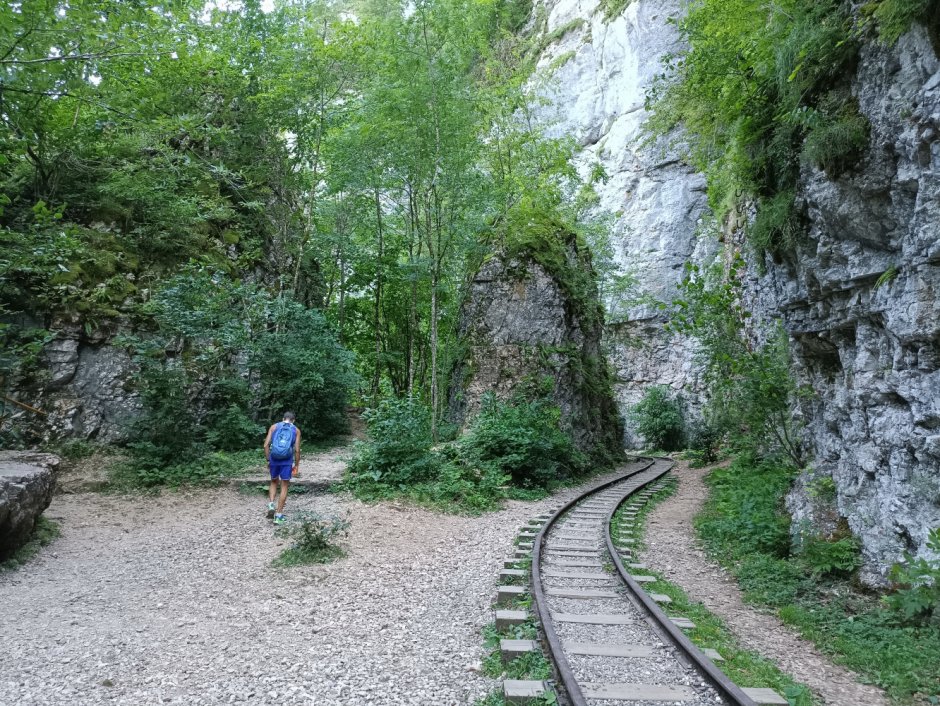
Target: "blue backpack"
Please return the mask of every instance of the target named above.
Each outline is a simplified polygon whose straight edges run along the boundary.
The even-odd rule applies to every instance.
[[[296,427],[288,422],[282,422],[278,424],[273,433],[270,448],[270,458],[273,460],[287,460],[293,457]]]

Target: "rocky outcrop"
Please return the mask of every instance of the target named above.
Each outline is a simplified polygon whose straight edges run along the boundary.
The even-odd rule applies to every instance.
[[[544,17],[544,36],[562,35],[547,46],[538,63],[539,91],[548,103],[538,111],[550,134],[571,136],[580,144],[579,169],[585,178],[600,165],[606,178],[593,181],[601,210],[615,216],[612,235],[615,255],[620,265],[637,280],[637,300],[672,301],[686,262],[707,262],[718,248],[714,238],[700,237],[707,211],[704,178],[679,160],[677,151],[662,144],[646,145],[644,132],[646,92],[655,76],[662,71],[662,56],[680,49],[673,21],[682,10],[680,0],[634,0],[618,18],[605,19],[603,5],[596,0],[551,0],[536,6],[535,15]],[[697,407],[698,387],[693,361],[695,347],[687,338],[664,333],[662,312],[654,306],[639,304],[627,307],[608,330],[605,345],[616,372],[615,392],[622,411],[637,403],[649,384],[667,384],[682,394],[693,413]],[[627,421],[624,441],[633,448],[642,445]]]
[[[104,327],[88,332],[76,324],[57,322],[52,328],[58,332],[55,338],[45,345],[40,359],[43,367],[36,382],[16,386],[10,395],[43,411],[44,417],[22,408],[12,409],[13,415],[4,423],[21,430],[28,430],[27,440],[45,442],[67,438],[89,439],[104,443],[124,441],[132,420],[140,413],[139,397],[130,384],[134,366],[133,361],[123,349],[112,344],[114,331]]]
[[[834,481],[834,506],[862,542],[868,582],[882,582],[886,567],[899,559],[903,551],[924,552],[929,529],[940,525],[940,63],[925,29],[916,26],[891,49],[875,43],[865,45],[852,89],[871,124],[871,146],[854,170],[836,179],[810,167],[803,171],[799,201],[810,225],[808,237],[791,259],[765,262],[766,275],[752,268],[750,309],[765,319],[781,319],[791,338],[791,349],[798,378],[814,393],[802,402],[805,431],[813,453],[812,470],[800,479],[789,503],[796,525],[827,527],[815,487],[827,477]]]
[[[483,394],[491,392],[501,399],[510,398],[526,380],[536,382],[546,376],[553,380],[552,396],[577,447],[592,456],[619,457],[622,453],[620,420],[610,387],[610,379],[601,346],[603,319],[595,290],[587,299],[579,299],[566,290],[556,273],[526,254],[495,257],[486,262],[474,278],[460,315],[459,336],[466,349],[455,369],[450,397],[450,417],[455,423],[463,424],[478,412]],[[592,283],[589,258],[576,246],[573,237],[567,246],[567,268],[580,268],[586,280]]]
[[[7,558],[28,540],[38,518],[51,502],[55,486],[55,476],[59,458],[50,454],[16,451],[0,451],[0,561]]]

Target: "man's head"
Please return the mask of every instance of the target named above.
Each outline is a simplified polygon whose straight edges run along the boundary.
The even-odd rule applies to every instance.
[[[293,423],[295,420],[296,416],[294,412],[292,411],[286,411],[283,418],[284,420],[285,421]]]

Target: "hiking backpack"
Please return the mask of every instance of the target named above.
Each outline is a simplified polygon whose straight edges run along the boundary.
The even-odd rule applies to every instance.
[[[282,422],[277,425],[272,436],[270,451],[270,458],[273,460],[287,460],[292,458],[294,449],[295,433],[295,429],[294,425],[288,422]]]

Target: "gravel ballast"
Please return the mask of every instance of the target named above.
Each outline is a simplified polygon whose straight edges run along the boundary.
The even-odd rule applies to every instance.
[[[43,704],[221,704],[225,703],[349,705],[356,704],[469,704],[498,685],[478,672],[483,653],[481,628],[490,621],[499,571],[519,526],[577,491],[571,490],[537,503],[510,502],[504,510],[477,518],[444,515],[397,503],[364,504],[344,495],[291,496],[287,507],[348,515],[351,536],[342,542],[348,556],[328,565],[275,569],[270,562],[285,547],[264,515],[267,497],[224,489],[148,496],[104,496],[85,493],[56,497],[47,513],[60,522],[63,536],[26,567],[0,577],[0,632],[4,652],[0,668],[0,706]]]

